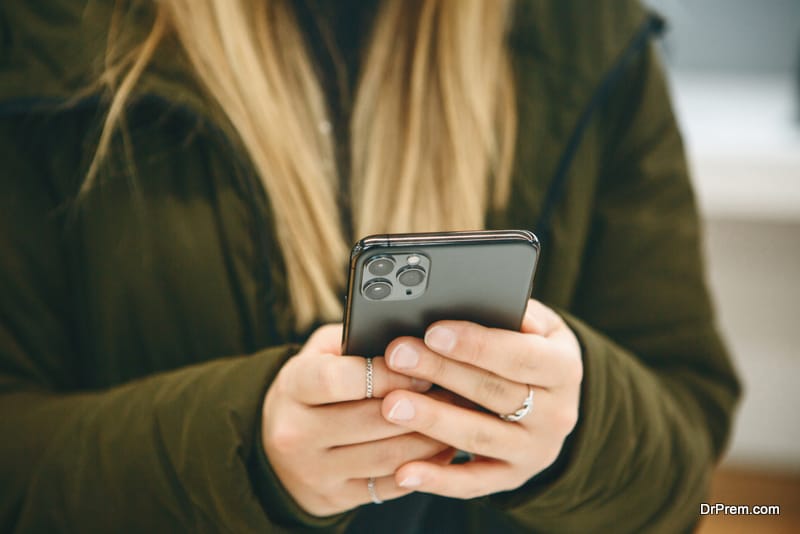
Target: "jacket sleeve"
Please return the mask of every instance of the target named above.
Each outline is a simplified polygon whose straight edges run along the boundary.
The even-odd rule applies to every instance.
[[[664,77],[653,50],[649,48],[632,66],[597,119],[606,143],[587,248],[584,252],[579,284],[570,310],[560,312],[579,338],[583,350],[584,376],[579,423],[567,442],[558,463],[516,492],[492,497],[509,516],[529,529],[545,531],[674,532],[689,530],[698,519],[699,505],[706,494],[710,473],[724,449],[739,391],[738,381],[715,327],[702,264],[700,226],[681,141],[670,106]]]
[[[249,355],[234,356],[158,374],[104,390],[83,390],[76,375],[79,350],[72,338],[69,276],[55,219],[58,207],[36,160],[19,155],[20,121],[0,120],[0,322],[0,529],[4,532],[54,532],[66,530],[81,532],[282,532],[290,526],[313,526],[331,523],[304,515],[278,483],[260,449],[259,434],[262,398],[278,369],[298,348],[291,345],[270,347]]]

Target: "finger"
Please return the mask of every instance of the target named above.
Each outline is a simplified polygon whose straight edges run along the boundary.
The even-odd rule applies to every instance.
[[[398,338],[387,347],[387,362],[390,367],[400,373],[434,383],[496,413],[511,413],[518,409],[528,394],[528,385],[507,379],[492,372],[442,356],[426,347],[420,340],[413,338]]]
[[[364,399],[366,395],[366,359],[358,356],[334,356],[330,354],[322,354],[312,353],[289,360],[292,364],[287,377],[287,393],[300,402],[309,405],[316,405]],[[406,389],[416,391],[426,391],[431,385],[387,369],[383,357],[373,358],[373,397],[383,398],[388,392],[398,389]]]
[[[436,455],[426,460],[427,462],[442,466],[449,465],[453,461],[456,456],[458,451],[454,447],[449,447]]]
[[[427,330],[424,341],[428,348],[451,359],[490,371],[508,380],[547,387],[560,383],[565,365],[558,346],[554,344],[544,337],[536,334],[526,334],[500,329],[489,328],[473,323],[462,321],[441,321],[434,324]]]
[[[419,461],[412,462],[401,467],[395,474],[395,481],[399,487],[421,492],[430,493],[453,498],[470,499],[502,491],[516,489],[525,481],[518,481],[518,477],[509,463],[493,460],[472,461],[464,464],[442,465],[431,462]]]
[[[479,405],[468,399],[449,390],[438,388],[433,388],[424,394],[439,401],[469,409],[476,410],[482,409]]]
[[[413,431],[386,421],[381,412],[381,399],[364,399],[364,400],[316,406],[308,411],[307,419],[309,427],[317,430],[320,445],[325,448],[371,442],[411,433]]]
[[[520,425],[503,421],[495,416],[444,403],[423,395],[406,391],[396,391],[391,393],[383,400],[382,413],[387,420],[404,427],[411,429],[461,450],[475,454],[492,458],[508,460],[516,458],[520,444],[524,443],[526,438],[526,430]]]
[[[342,500],[350,505],[347,507],[350,508],[361,504],[372,504],[372,499],[368,490],[368,478],[354,478],[345,482],[344,487],[340,490]],[[376,477],[374,481],[374,487],[376,496],[382,501],[389,501],[407,495],[413,491],[399,486],[398,486],[393,475],[381,477]]]
[[[401,497],[412,492],[411,490],[397,486],[395,474],[390,475],[381,477],[375,477],[374,484],[376,496],[382,501],[386,501]],[[351,500],[347,502],[357,502],[361,504],[373,503],[371,497],[367,488],[368,478],[362,479],[351,479],[346,482],[345,487],[340,493],[346,498]],[[455,449],[449,448],[430,458],[424,462],[440,466],[447,465],[451,462],[456,453]],[[352,507],[351,503],[348,507]]]
[[[339,447],[330,450],[331,465],[342,466],[349,466],[348,472],[349,476],[360,478],[390,476],[402,465],[415,460],[428,459],[453,448],[418,433],[411,433],[383,440]]]
[[[551,309],[535,299],[529,299],[523,319],[521,327],[521,332],[526,333],[534,333],[548,338],[553,332],[565,324],[560,316]]]
[[[343,334],[343,325],[339,323],[324,325],[316,329],[309,338],[304,346],[304,350],[311,352],[326,353],[337,355],[341,355],[342,340]]]

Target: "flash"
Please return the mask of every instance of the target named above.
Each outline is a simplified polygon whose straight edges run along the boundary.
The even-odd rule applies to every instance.
[[[420,257],[416,255],[411,255],[407,257],[407,263],[410,265],[416,265],[420,263]]]

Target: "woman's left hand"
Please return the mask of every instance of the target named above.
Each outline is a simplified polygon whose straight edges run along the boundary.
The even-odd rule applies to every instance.
[[[487,413],[459,406],[424,394],[399,389],[387,395],[383,401],[382,412],[386,419],[474,455],[474,461],[462,464],[440,465],[423,461],[414,461],[401,466],[395,473],[397,484],[408,489],[458,498],[470,498],[515,489],[556,461],[567,436],[577,425],[583,369],[580,346],[573,332],[554,311],[535,300],[530,300],[519,332],[487,328],[464,321],[439,321],[428,328],[424,340],[406,337],[396,339],[386,349],[386,362],[394,371],[435,383],[495,413]],[[512,414],[520,409],[529,392],[529,386],[533,389],[532,411],[517,422],[506,421],[494,414]]]

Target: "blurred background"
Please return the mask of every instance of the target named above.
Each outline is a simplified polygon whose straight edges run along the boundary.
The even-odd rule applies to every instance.
[[[731,445],[715,482],[715,500],[727,504],[782,504],[781,518],[710,518],[701,525],[702,532],[800,532],[800,0],[645,0],[648,5],[668,19],[668,32],[660,45],[671,82],[673,98],[686,143],[705,226],[709,279],[714,295],[721,327],[746,387]]]

